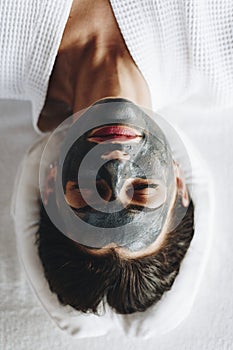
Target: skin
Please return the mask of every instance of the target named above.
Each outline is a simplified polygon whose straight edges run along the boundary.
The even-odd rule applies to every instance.
[[[151,255],[155,253],[160,249],[166,236],[168,232],[170,215],[173,208],[176,197],[178,195],[182,197],[182,203],[184,207],[188,207],[189,203],[189,197],[188,193],[187,188],[184,181],[184,175],[178,164],[174,162],[174,169],[176,176],[176,185],[175,187],[165,223],[162,230],[160,234],[154,242],[146,248],[139,251],[131,251],[128,249],[120,247],[113,243],[106,246],[101,249],[90,249],[86,248],[87,251],[92,254],[101,254],[108,253],[109,249],[114,248],[118,253],[122,257],[127,259],[138,258]],[[80,196],[79,192],[75,191],[73,187],[77,184],[69,181],[66,188],[67,189],[66,196],[67,202],[73,207],[78,204],[80,208],[80,204],[79,200]],[[139,205],[142,207],[148,207],[148,200],[151,200],[147,189],[144,193],[143,199],[138,199],[137,205]],[[152,194],[156,197],[152,201],[151,205],[155,207],[157,199],[155,193]],[[103,192],[103,196],[108,195],[109,189],[106,188],[106,192]],[[124,196],[123,197],[127,195],[125,193],[120,195]],[[123,192],[125,192],[124,185],[123,187]],[[127,204],[131,204],[133,200]],[[131,181],[131,179],[128,180]]]
[[[170,205],[166,220],[162,231],[156,240],[149,246],[145,249],[138,251],[133,252],[127,249],[120,247],[113,243],[108,245],[100,249],[89,248],[85,247],[85,250],[90,254],[104,254],[108,252],[113,247],[121,257],[126,259],[139,258],[144,256],[148,256],[155,253],[160,249],[168,232],[169,222],[171,211],[172,211],[176,196],[177,195],[181,196],[183,206],[188,208],[189,202],[189,197],[187,188],[185,184],[184,173],[176,162],[174,162],[174,168],[176,185]],[[47,179],[44,203],[46,204],[50,195],[54,192],[54,184],[56,180],[57,170],[55,165],[49,172]],[[79,198],[79,194],[72,187],[77,183],[70,182],[70,180],[67,184],[66,200],[70,205],[75,207],[77,204],[77,200],[80,204]],[[106,201],[109,189],[106,188]],[[140,205],[144,206],[145,202]],[[105,196],[105,193],[102,194]]]
[[[141,73],[132,58],[126,46],[116,21],[112,10],[108,0],[95,0],[95,7],[92,0],[74,0],[58,53],[49,84],[45,106],[42,111],[39,120],[38,127],[43,131],[49,131],[55,128],[67,117],[76,112],[88,107],[96,101],[108,97],[124,97],[134,102],[139,105],[151,108],[151,101],[149,89]]]
[[[49,83],[45,105],[39,118],[38,127],[43,131],[50,131],[54,129],[65,119],[72,114],[90,106],[98,100],[109,97],[113,98],[122,97],[130,100],[138,105],[151,108],[151,99],[149,89],[145,80],[132,58],[121,34],[108,0],[95,0],[95,7],[92,0],[74,0]],[[188,206],[188,196],[186,187],[183,179],[175,163],[176,185],[166,222],[162,232],[155,242],[142,251],[134,252],[118,247],[114,243],[100,249],[87,249],[92,254],[101,254],[113,246],[119,254],[126,258],[134,258],[152,254],[160,247],[163,241],[169,217],[177,192],[182,195],[184,205]],[[77,193],[72,192],[73,183],[67,183],[67,202],[74,207],[81,204]],[[56,172],[54,168],[48,176],[48,186],[46,192],[48,196],[53,192],[51,178],[55,180]],[[126,155],[119,151],[117,154],[109,153],[106,157],[123,160]],[[106,185],[102,195],[105,200],[109,199],[112,191]],[[149,204],[153,206],[154,197]],[[141,205],[148,205],[148,200]],[[124,189],[121,195],[125,197]]]

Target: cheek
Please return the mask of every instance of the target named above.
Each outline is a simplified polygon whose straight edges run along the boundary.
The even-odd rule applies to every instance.
[[[156,153],[154,148],[149,146],[150,145],[145,145],[135,159],[135,162],[140,169],[144,172],[146,176],[158,174],[158,171],[160,171],[161,167],[159,159],[158,151]]]
[[[83,196],[78,195],[74,192],[76,191],[71,191],[67,190],[65,195],[65,199],[68,205],[69,205],[75,208],[78,208],[86,206],[86,204],[82,197]]]

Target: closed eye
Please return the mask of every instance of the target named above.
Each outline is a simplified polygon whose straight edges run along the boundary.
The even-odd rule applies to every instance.
[[[138,191],[148,189],[150,188],[155,189],[158,187],[158,184],[147,183],[143,183],[141,184],[137,184],[132,187],[134,187],[134,191]]]
[[[111,195],[111,191],[109,187],[105,181],[103,180],[99,180],[96,182],[96,186],[98,194],[97,196],[95,190],[94,192],[92,187],[90,187],[80,188],[78,183],[74,181],[68,181],[66,185],[65,196],[66,202],[72,207],[78,209],[83,208],[87,206],[87,201],[90,205],[93,204],[98,204],[100,201],[99,196],[105,200],[105,202],[109,200]]]
[[[136,205],[142,206],[150,208],[157,208],[163,204],[161,203],[164,203],[166,196],[166,190],[165,186],[161,183],[155,183],[154,180],[150,179],[135,179],[132,181],[128,182],[128,188],[126,189],[126,193],[129,199],[131,204]]]

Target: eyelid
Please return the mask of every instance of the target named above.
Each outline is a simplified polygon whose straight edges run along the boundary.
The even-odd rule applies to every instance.
[[[80,190],[80,187],[78,183],[76,183],[72,185],[71,188],[72,189],[76,189]],[[96,183],[97,185],[101,185],[102,183],[102,181],[101,180],[97,180]],[[82,187],[83,192],[84,191],[87,190],[91,190],[87,187],[89,186],[85,187]]]
[[[145,192],[146,189],[155,190],[159,187],[160,184],[158,180],[152,179],[141,179],[138,178],[134,179],[128,179],[127,182],[127,189],[132,191],[133,190],[138,192],[140,191]]]
[[[74,184],[76,185],[72,185],[72,189],[80,189],[78,184]]]
[[[133,186],[135,191],[138,191],[146,189],[155,189],[159,186],[158,184],[150,183],[146,183],[142,184],[137,184]]]
[[[138,178],[136,179],[130,179],[126,180],[127,183],[125,189],[125,193],[130,201],[131,205],[138,205],[152,209],[160,207],[164,202],[166,198],[166,187],[162,181],[157,179],[142,179]]]
[[[89,188],[88,186],[84,187],[79,187],[78,183],[73,181],[73,182],[69,184],[69,188],[66,191],[66,196],[69,193],[72,198],[73,203],[76,202],[77,207],[81,208],[87,205],[86,201],[87,202],[91,204],[89,205],[100,202],[99,201],[99,195],[104,201],[109,201],[112,192],[107,183],[102,179],[96,181],[95,185],[98,193],[98,196],[96,196],[96,191],[91,187]]]

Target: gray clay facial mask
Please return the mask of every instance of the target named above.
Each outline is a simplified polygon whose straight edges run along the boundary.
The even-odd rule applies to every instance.
[[[70,236],[79,243],[89,246],[99,248],[111,243],[126,247],[133,251],[142,249],[153,243],[161,231],[167,216],[175,190],[175,182],[173,162],[170,147],[163,133],[156,123],[141,109],[133,103],[123,99],[109,99],[96,104],[91,107],[75,122],[67,133],[63,145],[59,163],[62,168],[61,174],[63,193],[58,191],[60,211]]]

